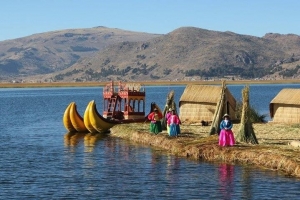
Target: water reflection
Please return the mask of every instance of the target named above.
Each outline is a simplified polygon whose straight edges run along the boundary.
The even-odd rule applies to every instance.
[[[179,169],[179,161],[180,161],[178,157],[169,155],[167,157],[167,162],[166,175],[168,176],[166,176],[168,180],[170,180],[171,183],[175,183],[176,181],[176,177],[174,175],[174,171]],[[177,174],[176,172],[175,174]]]
[[[85,133],[81,133],[77,132],[73,133],[69,132],[65,134],[64,137],[64,142],[65,146],[69,146],[73,147],[77,145],[84,137],[87,134]]]
[[[74,133],[69,132],[64,135],[64,142],[65,146],[69,146],[73,147],[77,145],[83,140],[84,145],[86,148],[88,152],[94,151],[93,150],[97,143],[99,141],[108,136],[106,135],[108,134],[98,133],[90,133],[72,132]]]
[[[101,133],[87,133],[84,137],[84,144],[86,148],[86,152],[92,152],[94,149],[98,141],[103,140],[106,136],[107,138],[107,134]]]
[[[233,165],[225,164],[220,164],[218,169],[219,175],[219,181],[220,189],[219,187],[220,192],[223,196],[223,198],[224,200],[231,199],[234,192],[233,184],[234,174],[234,167]]]
[[[252,192],[252,187],[250,171],[245,168],[242,171],[242,183],[243,181],[242,188],[242,192],[244,198],[245,196],[245,199],[253,199]]]

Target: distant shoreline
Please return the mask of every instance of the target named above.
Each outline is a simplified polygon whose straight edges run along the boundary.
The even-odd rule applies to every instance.
[[[93,87],[104,86],[110,82],[108,81],[104,82],[62,82],[40,83],[0,83],[0,88],[32,88],[53,87]],[[217,80],[215,81],[143,81],[145,82],[137,81],[128,81],[128,83],[138,83],[146,86],[165,85],[182,85],[193,84],[214,85],[219,85],[223,82],[221,80]],[[252,84],[299,84],[300,80],[298,79],[288,79],[286,80],[233,80],[226,80],[226,84],[229,85]],[[116,84],[119,81],[115,81]]]

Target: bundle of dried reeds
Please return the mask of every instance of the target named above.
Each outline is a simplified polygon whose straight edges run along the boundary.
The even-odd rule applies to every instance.
[[[173,110],[175,110],[175,113],[178,114],[176,104],[174,100],[174,94],[175,94],[174,90],[171,90],[168,94],[166,99],[166,103],[163,111],[163,117],[161,121],[162,123],[162,130],[167,130],[167,128],[166,115],[170,108]]]
[[[226,99],[225,94],[226,86],[225,81],[222,81],[222,88],[220,96],[220,100],[218,101],[214,115],[211,126],[209,133],[209,135],[211,135],[216,134],[220,132],[220,127],[219,127],[222,117],[222,113],[224,106],[225,101],[226,103],[225,97]]]
[[[249,85],[246,85],[242,91],[243,103],[242,113],[241,115],[240,128],[238,133],[236,137],[236,141],[241,142],[245,142],[254,144],[258,144],[252,124],[249,114]]]

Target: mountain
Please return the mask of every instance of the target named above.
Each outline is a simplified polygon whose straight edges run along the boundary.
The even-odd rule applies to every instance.
[[[96,28],[62,30],[36,34],[26,37],[11,40],[1,41],[0,44],[0,79],[4,80],[16,78],[24,78],[36,75],[40,75],[49,74],[66,69],[79,60],[87,56],[90,56],[99,51],[115,43],[126,41],[144,41],[161,35],[155,34],[143,33],[103,27],[94,27]]]
[[[32,50],[35,46],[26,46],[29,50],[20,66],[15,64],[11,58],[11,66],[19,66],[18,70],[26,75],[31,75],[33,71],[26,71],[26,67],[20,68],[26,64],[34,61],[41,63],[32,70],[38,75],[39,70],[44,70],[42,75],[28,78],[44,81],[97,81],[120,80],[126,81],[135,80],[139,81],[146,80],[181,80],[187,78],[204,79],[229,77],[234,78],[270,78],[297,77],[300,66],[300,36],[292,34],[285,35],[269,33],[262,37],[257,37],[229,32],[221,32],[192,27],[182,27],[164,35],[128,32],[126,39],[122,30],[99,27],[100,28],[78,30],[76,34],[70,30],[55,35],[53,31],[48,33],[48,40],[45,35],[39,35],[41,41],[57,40],[62,37],[59,44],[52,42],[51,51],[57,50],[53,56],[48,50],[50,46],[39,42],[39,50]],[[106,30],[106,34],[97,39],[98,45],[93,45],[91,34],[91,30],[98,32]],[[86,36],[88,41],[83,45],[82,41]],[[24,55],[26,51],[24,46],[20,51]],[[64,50],[59,55],[59,49],[66,46]],[[121,40],[119,35],[117,31],[123,33]],[[68,62],[60,59],[68,57]],[[64,54],[69,56],[56,56]],[[14,48],[9,51],[19,50]],[[52,60],[46,56],[52,56]],[[3,70],[3,63],[0,67]],[[87,32],[79,32],[84,30]]]

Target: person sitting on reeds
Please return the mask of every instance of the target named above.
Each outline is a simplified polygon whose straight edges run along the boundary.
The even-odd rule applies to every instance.
[[[169,136],[178,136],[179,133],[180,135],[180,126],[179,126],[181,122],[180,121],[179,117],[176,115],[176,111],[173,109],[170,116],[169,117],[167,121],[168,131]]]
[[[228,114],[225,114],[223,117],[223,119],[220,124],[220,128],[221,130],[219,136],[219,145],[222,146],[233,146],[235,143],[234,135],[231,129],[232,129],[233,125]]]
[[[160,121],[163,117],[162,113],[157,110],[159,109],[155,108],[153,109],[155,110],[148,115],[148,119],[151,121],[150,126],[150,132],[155,134],[159,134],[157,133],[162,132],[162,128],[161,121]]]

